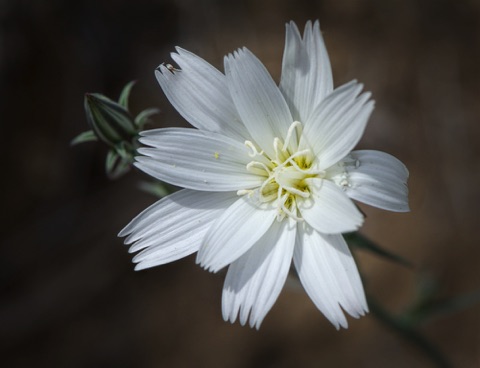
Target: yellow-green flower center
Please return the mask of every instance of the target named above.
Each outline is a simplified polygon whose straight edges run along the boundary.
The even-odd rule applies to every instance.
[[[257,199],[260,204],[264,204],[268,203],[274,205],[277,210],[277,220],[280,221],[288,216],[298,221],[302,220],[297,212],[297,201],[302,198],[307,199],[310,195],[310,191],[306,179],[319,176],[323,173],[313,169],[314,157],[310,149],[299,149],[300,138],[302,133],[302,124],[297,121],[292,123],[288,130],[285,140],[277,137],[273,140],[274,156],[273,158],[261,151],[259,152],[252,142],[246,140],[245,145],[251,149],[250,156],[255,159],[247,165],[247,169],[251,172],[266,178],[260,187],[254,190],[243,190],[238,192],[239,196],[246,194]]]

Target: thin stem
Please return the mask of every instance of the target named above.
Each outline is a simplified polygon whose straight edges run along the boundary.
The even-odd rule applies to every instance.
[[[373,299],[369,296],[367,296],[368,303],[371,314],[386,326],[396,333],[410,344],[423,352],[437,368],[450,368],[452,365],[439,349],[435,346],[424,336],[409,324],[403,322],[402,319],[396,317],[390,314]]]

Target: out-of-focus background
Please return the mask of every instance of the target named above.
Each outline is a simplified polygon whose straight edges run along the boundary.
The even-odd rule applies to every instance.
[[[394,315],[404,312],[416,296],[420,283],[438,282],[440,298],[450,298],[480,289],[479,211],[480,191],[480,2],[475,0],[385,0],[345,1],[270,0],[266,1],[122,0],[47,1],[1,0],[0,5],[0,100],[3,161],[0,278],[0,348],[3,367],[431,367],[427,357],[370,315],[359,320],[349,319],[350,329],[336,332],[302,291],[287,287],[258,331],[222,321],[220,305],[223,276],[205,272],[195,265],[194,257],[146,271],[134,272],[130,254],[115,235],[132,217],[157,199],[139,190],[138,183],[148,178],[136,170],[116,182],[104,176],[105,148],[95,142],[70,148],[69,141],[87,128],[82,101],[85,92],[100,92],[116,98],[126,82],[136,79],[130,105],[134,113],[151,106],[162,110],[151,127],[186,125],[180,116],[170,107],[152,73],[161,62],[171,62],[169,54],[177,44],[196,53],[222,69],[223,55],[245,45],[265,63],[275,79],[279,81],[285,22],[294,19],[301,28],[308,19],[319,19],[331,58],[336,86],[355,78],[363,82],[376,101],[376,108],[360,147],[387,151],[404,161],[410,170],[410,214],[397,214],[362,206],[368,217],[362,233],[415,263],[414,271],[364,252],[356,251],[368,292]],[[437,314],[418,327],[420,331],[448,356],[455,367],[480,367],[480,308],[476,305],[452,314]]]

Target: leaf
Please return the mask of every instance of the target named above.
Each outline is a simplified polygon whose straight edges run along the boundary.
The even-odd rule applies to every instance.
[[[163,183],[159,182],[142,182],[139,184],[139,188],[145,192],[153,195],[159,198],[161,198],[169,194],[171,191],[168,190]]]
[[[114,148],[116,153],[124,160],[131,162],[133,162],[134,158],[135,151],[132,146],[129,142],[121,141],[123,142],[118,143]]]
[[[414,268],[413,264],[407,260],[402,257],[395,254],[382,248],[370,240],[359,233],[355,231],[355,233],[344,234],[345,239],[350,245],[358,247],[358,248],[367,250],[379,256],[400,264],[408,268]]]
[[[431,306],[430,307],[428,318],[431,314],[437,315],[443,315],[452,314],[469,308],[477,304],[480,304],[480,290],[476,290],[476,291],[469,293],[456,296],[449,299],[446,299],[439,301]]]
[[[123,159],[119,156],[117,154],[114,150],[110,150],[107,155],[105,166],[107,175],[109,179],[116,179],[123,175],[130,170],[130,162]]]
[[[73,139],[70,143],[71,146],[78,145],[76,144],[93,141],[97,141],[98,139],[93,130],[89,130],[82,133],[81,133]]]
[[[439,286],[435,283],[432,288],[431,283],[420,282],[420,287],[419,294],[416,301],[408,308],[403,317],[405,321],[413,325],[421,323],[425,323],[430,320],[437,317],[453,314],[469,308],[477,304],[480,304],[480,290],[476,290],[472,292],[459,295],[449,298],[439,298],[438,295],[440,291]]]
[[[366,295],[371,314],[378,320],[397,334],[413,346],[422,351],[436,367],[443,368],[450,368],[452,365],[442,351],[427,338],[410,324],[405,322],[403,318],[392,315],[372,298],[371,296]]]
[[[144,110],[137,115],[135,119],[135,123],[137,127],[141,130],[146,123],[148,123],[150,117],[153,115],[160,113],[160,109],[154,108],[150,108]]]
[[[105,167],[107,175],[108,177],[113,172],[114,168],[116,165],[116,163],[119,159],[120,158],[114,150],[109,150],[107,154],[105,165]]]
[[[132,81],[127,84],[126,84],[121,93],[119,98],[118,103],[128,111],[128,105],[130,93],[132,88],[136,83],[136,81]]]

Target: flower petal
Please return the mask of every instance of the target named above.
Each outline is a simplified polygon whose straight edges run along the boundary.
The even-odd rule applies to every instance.
[[[372,150],[352,151],[344,160],[339,163],[338,168],[340,172],[335,174],[331,179],[344,189],[345,193],[351,198],[382,209],[398,212],[405,212],[409,211],[407,181],[409,174],[407,169],[403,163],[394,157],[386,153]],[[333,171],[337,171],[336,167]]]
[[[137,156],[135,165],[148,174],[162,181],[189,189],[211,191],[233,191],[255,187],[261,185],[263,177],[249,173],[245,166],[252,160],[248,155],[248,148],[243,144],[233,139],[214,133],[185,128],[166,128],[142,132],[141,142],[154,148],[141,148],[137,151],[144,156]]]
[[[224,58],[225,71],[230,92],[238,112],[251,136],[270,157],[274,157],[273,141],[275,137],[285,138],[289,127],[293,121],[287,104],[279,89],[262,63],[247,49],[243,48]]]
[[[203,59],[177,46],[177,53],[172,53],[172,57],[182,70],[172,70],[161,64],[155,72],[156,77],[166,96],[175,108],[187,121],[198,129],[220,133],[243,142],[248,138],[248,132],[239,117],[230,95],[227,85],[225,76],[219,71]]]
[[[320,30],[319,22],[317,20],[312,27],[312,23],[308,21],[305,27],[303,40],[298,29],[294,22],[286,23],[286,39],[282,65],[282,73],[281,77],[280,88],[288,104],[293,116],[293,120],[304,122],[308,120],[312,112],[326,96],[332,92],[333,88],[333,80],[330,62],[328,55]]]
[[[346,243],[341,235],[329,235],[321,234],[309,227],[299,226],[294,256],[294,263],[301,282],[310,297],[317,307],[337,329],[341,327],[347,328],[348,324],[340,306],[349,314],[356,318],[365,314],[368,310],[362,283],[355,263]]]
[[[354,204],[336,184],[330,181],[317,178],[304,179],[310,190],[311,196],[305,199],[299,198],[297,202],[301,214],[304,220],[317,231],[326,234],[336,234],[354,231],[358,229],[363,223],[363,215]]]
[[[318,160],[317,165],[319,170],[323,170],[335,164],[343,158],[351,151],[361,138],[369,117],[373,110],[374,104],[373,100],[367,101],[370,97],[370,93],[364,93],[358,96],[363,86],[353,81],[336,89],[324,99],[306,122],[304,131],[300,145],[301,148],[311,148]]]
[[[265,234],[272,224],[277,214],[275,209],[262,209],[248,200],[248,196],[243,196],[230,206],[213,225],[205,237],[201,247],[197,255],[197,262],[203,267],[213,272],[216,272],[233,262],[246,252]]]
[[[129,248],[130,253],[143,250],[132,259],[137,265],[134,269],[139,270],[171,262],[187,256],[198,250],[204,236],[212,224],[238,197],[235,193],[229,192],[215,193],[194,191],[184,189],[161,199],[146,209],[138,215],[118,234],[122,237],[127,236],[125,244],[134,244]]]
[[[234,323],[239,314],[240,324],[245,325],[250,314],[249,326],[258,328],[277,299],[282,289],[288,274],[291,263],[295,243],[296,223],[292,219],[279,222],[275,220],[269,230],[243,255],[230,265],[225,281],[222,296],[222,311],[224,320]]]

